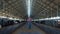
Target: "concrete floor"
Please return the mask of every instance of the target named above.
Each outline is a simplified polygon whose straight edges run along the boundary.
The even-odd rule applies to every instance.
[[[28,29],[27,27],[28,25],[27,24],[22,27],[14,31],[12,34],[47,34],[45,32],[38,28],[32,24],[32,29]]]

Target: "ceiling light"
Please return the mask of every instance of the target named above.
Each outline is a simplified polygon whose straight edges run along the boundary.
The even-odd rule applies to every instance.
[[[27,10],[28,17],[30,17],[31,13],[32,1],[34,0],[26,0]]]
[[[30,17],[30,13],[31,7],[30,0],[28,0],[28,7],[27,5],[28,9],[28,17]]]

